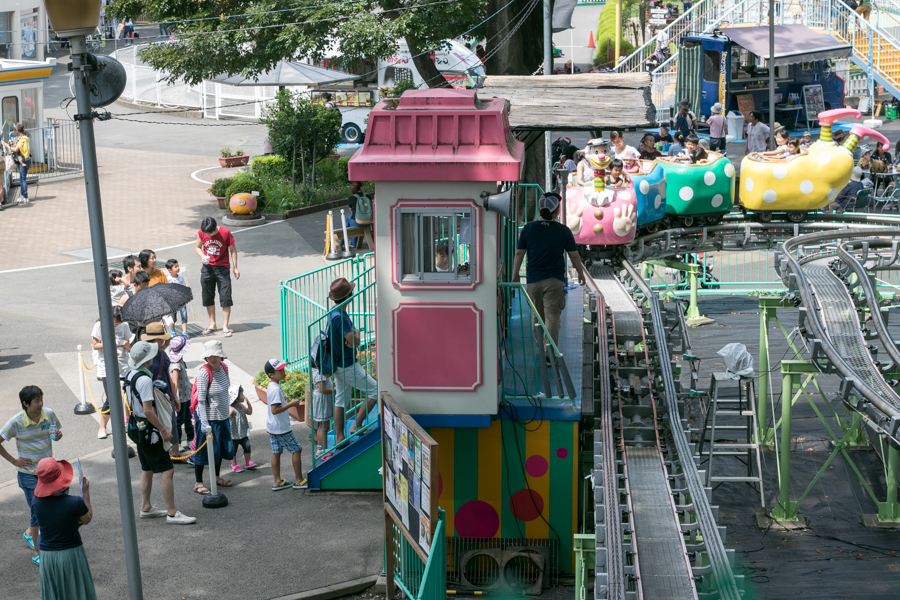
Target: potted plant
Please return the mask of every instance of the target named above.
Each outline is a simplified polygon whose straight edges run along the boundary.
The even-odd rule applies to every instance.
[[[222,209],[226,208],[226,202],[227,198],[226,193],[233,180],[232,178],[219,178],[221,179],[216,179],[208,190],[209,193],[216,198],[219,208]]]
[[[288,414],[296,420],[302,422],[306,422],[306,408],[308,404],[306,390],[308,386],[308,373],[301,371],[286,372],[286,378],[280,384],[288,402],[296,400],[303,400],[299,407],[294,407],[288,410]],[[263,371],[259,371],[253,380],[254,386],[257,396],[262,403],[267,404],[267,388],[269,381],[268,375]]]
[[[244,154],[243,148],[237,148],[233,153],[229,147],[225,147],[220,150],[220,156],[219,160],[220,164],[223,168],[230,168],[247,165],[249,161],[249,155]]]

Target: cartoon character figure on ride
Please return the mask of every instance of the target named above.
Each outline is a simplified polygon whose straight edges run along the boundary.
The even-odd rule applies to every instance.
[[[834,201],[841,189],[849,182],[853,166],[852,153],[860,139],[864,137],[873,138],[884,144],[884,151],[889,150],[889,142],[882,134],[861,125],[854,125],[842,147],[833,143],[831,127],[837,119],[847,116],[861,117],[860,111],[843,108],[818,113],[818,119],[821,127],[820,138],[808,149],[784,159],[767,160],[755,154],[747,155],[741,163],[740,199],[744,209],[754,212],[761,222],[770,222],[774,213],[780,213],[793,222],[803,222],[809,212],[817,210]]]
[[[717,224],[732,209],[734,197],[735,169],[733,163],[721,154],[709,151],[706,158],[695,164],[666,157],[657,158],[656,162],[665,174],[665,227],[677,225],[688,227]]]
[[[602,153],[588,157],[594,171],[594,189],[570,187],[566,191],[566,224],[573,233],[577,244],[582,245],[600,246],[625,244],[633,240],[635,235],[637,216],[637,201],[633,183],[629,183],[627,187],[606,189],[605,184],[606,169],[612,158]]]

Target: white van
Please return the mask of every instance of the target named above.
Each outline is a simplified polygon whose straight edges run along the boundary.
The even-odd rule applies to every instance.
[[[434,52],[433,59],[438,70],[454,88],[476,88],[482,86],[485,76],[484,65],[474,52],[459,42],[448,40],[448,45]],[[378,90],[369,88],[368,90],[358,89],[347,91],[336,89],[328,89],[342,114],[342,138],[345,143],[356,144],[362,143],[367,126],[368,113],[378,100]],[[400,40],[397,54],[386,59],[378,61],[378,89],[383,86],[392,87],[402,81],[411,81],[419,88],[431,87],[423,79],[416,69],[405,41]],[[315,90],[314,95],[327,90]]]

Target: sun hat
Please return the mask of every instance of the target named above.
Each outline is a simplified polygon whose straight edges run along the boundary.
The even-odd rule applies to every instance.
[[[351,283],[347,279],[342,277],[333,281],[330,287],[329,296],[330,299],[338,303],[348,298],[352,293],[355,287],[355,283]]]
[[[191,345],[191,340],[186,336],[178,336],[172,339],[166,351],[166,353],[171,362],[179,362]]]
[[[635,160],[639,159],[639,155],[636,151],[632,150],[629,150],[624,153],[624,157],[623,158],[627,160]]]
[[[689,110],[690,108],[690,104],[688,100],[683,100],[679,102],[678,101],[677,108],[679,110]]]
[[[42,498],[52,496],[67,490],[71,483],[73,478],[73,468],[70,463],[64,460],[58,461],[51,457],[47,457],[40,460],[36,468],[36,474],[38,482],[34,490],[34,496]]]
[[[145,362],[152,361],[159,352],[157,344],[144,341],[139,341],[133,345],[129,354],[128,364],[131,369],[139,369]]]
[[[861,181],[863,173],[862,169],[857,166],[852,169],[851,176],[851,181],[857,181],[857,182]]]
[[[265,363],[264,369],[266,374],[272,374],[280,370],[282,370],[286,367],[288,363],[280,359],[272,358]]]
[[[556,211],[559,206],[561,198],[558,194],[552,193],[548,193],[541,196],[538,203],[539,210],[545,209],[552,213]]]
[[[718,102],[717,102],[715,103],[714,103],[710,110],[712,114],[720,114],[724,113],[724,108],[722,104]]]
[[[227,359],[227,356],[224,352],[222,342],[218,340],[205,341],[203,357],[205,359],[211,356],[216,356],[222,359]]]
[[[167,340],[171,340],[171,335],[167,333],[162,323],[154,322],[147,325],[145,332],[141,337],[141,341],[152,341],[160,339]]]
[[[242,389],[242,385],[231,385],[229,388],[229,403],[232,404],[236,402],[240,396]]]

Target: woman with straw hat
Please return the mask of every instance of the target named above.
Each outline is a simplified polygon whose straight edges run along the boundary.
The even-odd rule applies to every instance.
[[[79,530],[81,526],[89,524],[93,517],[88,478],[82,478],[82,496],[69,496],[69,487],[73,478],[73,469],[71,464],[64,460],[58,461],[50,456],[39,461],[36,471],[38,482],[34,492],[35,499],[33,506],[40,528],[38,543],[41,558],[40,567],[41,600],[96,600],[96,594],[90,569]]]

